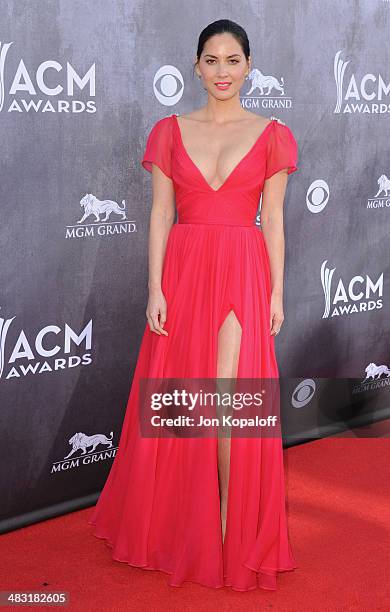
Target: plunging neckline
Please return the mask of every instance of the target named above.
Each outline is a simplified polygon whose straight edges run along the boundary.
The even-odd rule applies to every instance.
[[[177,117],[174,113],[173,115],[178,134],[181,147],[189,161],[196,170],[203,181],[210,191],[217,193],[223,188],[242,163],[247,159],[269,128],[273,123],[276,119],[271,119],[270,121],[260,134],[254,143],[247,152],[236,165],[223,182],[218,189],[214,189],[208,182],[205,178],[203,174],[198,167],[194,162],[188,153],[184,145],[179,124],[177,118]]]

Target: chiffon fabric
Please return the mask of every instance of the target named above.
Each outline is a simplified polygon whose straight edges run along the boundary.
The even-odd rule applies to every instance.
[[[231,438],[226,537],[222,540],[218,475],[217,438],[146,438],[140,434],[138,405],[140,378],[217,378],[218,331],[230,310],[234,310],[242,329],[237,378],[279,378],[273,337],[270,333],[270,307],[271,289],[270,264],[263,235],[255,220],[265,180],[284,168],[290,173],[297,170],[297,143],[289,127],[273,118],[218,190],[212,188],[186,151],[177,117],[173,114],[157,121],[150,130],[141,164],[150,173],[154,163],[173,181],[178,216],[168,235],[162,273],[162,289],[167,302],[166,336],[153,333],[146,323],[132,383],[117,453],[104,487],[88,521],[94,528],[93,533],[110,547],[112,558],[138,567],[166,571],[169,586],[181,586],[185,580],[216,588],[229,586],[240,592],[259,588],[276,590],[278,573],[298,568],[288,540],[282,438]]]

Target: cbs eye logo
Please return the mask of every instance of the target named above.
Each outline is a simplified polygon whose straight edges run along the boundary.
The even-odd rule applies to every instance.
[[[322,211],[328,203],[329,199],[330,192],[329,187],[327,182],[321,179],[317,179],[310,185],[307,191],[306,199],[306,203],[309,210],[313,213],[318,213]]]
[[[316,382],[312,379],[305,379],[301,381],[293,391],[291,397],[291,403],[294,408],[302,408],[310,402],[314,395],[316,390]]]
[[[166,106],[172,106],[178,103],[182,96],[184,91],[184,83],[183,78],[179,70],[175,66],[169,65],[164,65],[155,74],[153,82],[153,89],[156,97],[160,103]]]

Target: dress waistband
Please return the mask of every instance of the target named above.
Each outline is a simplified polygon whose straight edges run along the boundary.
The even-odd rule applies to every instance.
[[[239,227],[257,227],[254,222],[248,223],[223,222],[217,221],[203,221],[187,222],[177,221],[177,225],[218,225],[222,226]]]

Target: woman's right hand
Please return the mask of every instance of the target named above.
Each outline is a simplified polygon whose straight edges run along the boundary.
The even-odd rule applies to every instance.
[[[146,313],[147,318],[151,331],[160,335],[168,335],[167,331],[163,329],[163,325],[165,324],[167,316],[167,306],[165,297],[161,289],[149,290],[149,298]]]

